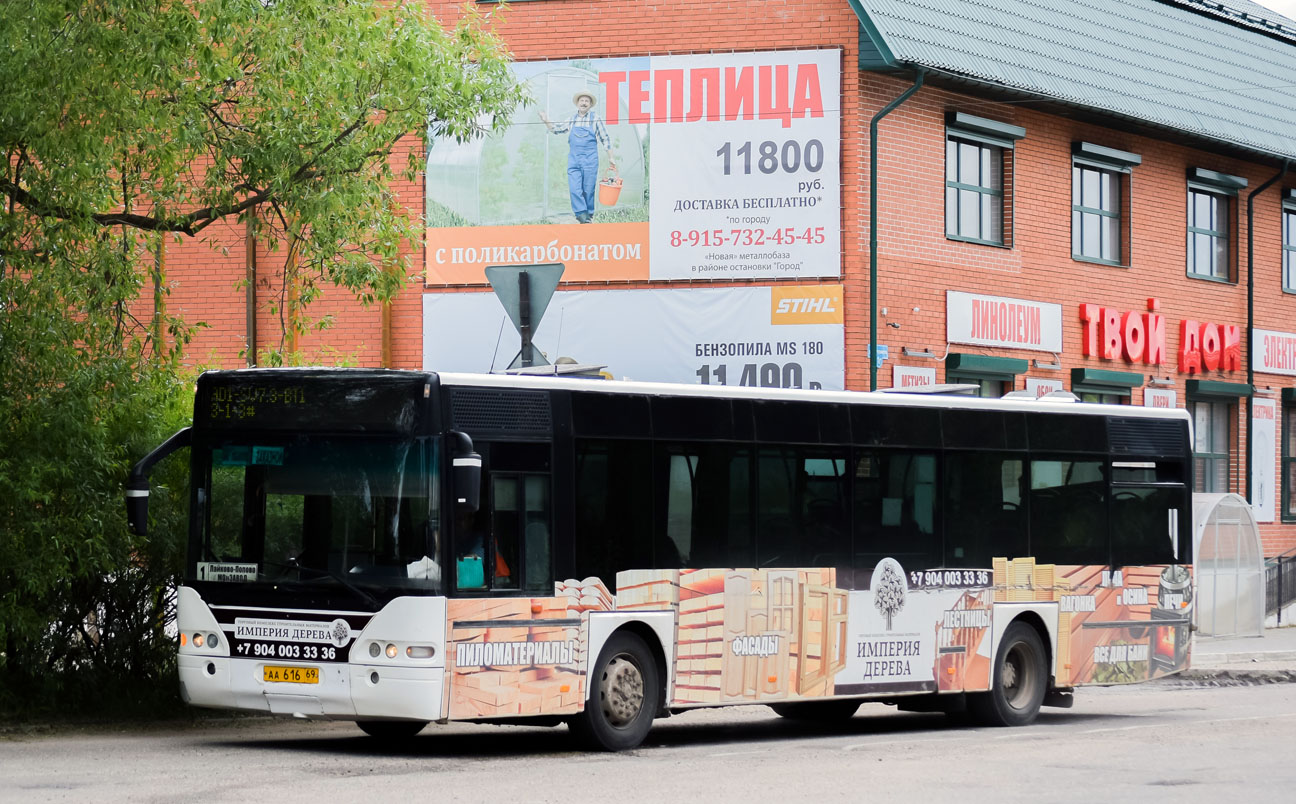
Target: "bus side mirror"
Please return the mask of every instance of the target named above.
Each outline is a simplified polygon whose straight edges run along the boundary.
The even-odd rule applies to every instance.
[[[149,487],[148,474],[152,467],[163,458],[183,447],[191,446],[191,427],[185,427],[178,431],[138,462],[133,468],[126,485],[125,498],[128,529],[135,535],[147,536],[147,528]]]
[[[147,525],[149,501],[149,485],[147,479],[141,477],[137,478],[133,477],[128,483],[125,494],[126,512],[128,528],[133,535],[147,536]]]
[[[453,441],[452,478],[452,494],[457,508],[469,512],[475,512],[479,509],[480,498],[482,458],[473,448],[472,440],[467,434],[457,431],[451,431],[450,435]]]
[[[478,511],[480,496],[482,459],[478,453],[471,453],[466,456],[461,456],[453,458],[453,475],[454,493],[456,504],[460,509],[470,512]]]

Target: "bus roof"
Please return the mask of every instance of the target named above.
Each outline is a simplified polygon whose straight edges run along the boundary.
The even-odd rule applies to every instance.
[[[925,408],[1024,411],[1162,419],[1190,420],[1188,411],[1178,408],[1173,409],[1018,398],[990,399],[957,394],[837,391],[766,388],[613,380],[573,379],[564,377],[458,373],[438,373],[441,385],[539,390],[564,390],[599,393],[780,401],[803,401],[819,403]]]

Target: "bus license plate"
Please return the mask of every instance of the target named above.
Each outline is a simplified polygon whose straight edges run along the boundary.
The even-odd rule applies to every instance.
[[[315,684],[319,683],[319,669],[315,667],[274,666],[266,665],[263,669],[263,681],[268,682],[279,682]]]

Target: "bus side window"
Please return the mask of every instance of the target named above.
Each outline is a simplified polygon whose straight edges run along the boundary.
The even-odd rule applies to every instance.
[[[1112,524],[1112,563],[1116,566],[1141,566],[1161,564],[1191,563],[1192,538],[1188,523],[1183,522],[1190,503],[1186,487],[1182,485],[1167,485],[1158,487],[1113,485]]]
[[[854,463],[855,548],[854,566],[862,570],[872,570],[883,557],[895,557],[906,568],[937,567],[941,562],[940,538],[936,525],[936,458],[934,454],[909,453],[896,450],[858,452]]]
[[[846,454],[824,449],[792,447],[769,447],[760,450],[757,464],[759,493],[756,499],[757,547],[757,567],[809,568],[850,566],[851,536],[848,524]]]
[[[1016,558],[1028,555],[1028,547],[1023,488],[1025,462],[1019,455],[979,452],[950,452],[945,455],[944,496],[946,502],[945,567],[990,568],[994,557]]]
[[[796,567],[801,565],[793,554],[798,535],[794,521],[795,489],[794,473],[797,468],[792,449],[767,447],[759,450],[757,462],[757,496],[755,501],[757,530],[757,567]]]
[[[629,440],[577,439],[576,444],[574,557],[583,574],[600,578],[611,591],[615,591],[616,573],[623,570],[651,568],[655,566],[653,558],[653,476],[652,443],[646,440]]]
[[[655,565],[659,568],[689,568],[747,566],[751,560],[750,495],[750,449],[722,444],[691,444],[669,447],[665,452],[666,492],[664,522],[664,538],[658,538]]]
[[[1030,551],[1039,561],[1057,564],[1106,564],[1109,559],[1107,516],[1106,484],[1101,461],[1043,460],[1033,459],[1031,463],[1030,508]]]
[[[685,567],[702,566],[692,563],[692,545],[694,504],[696,496],[695,476],[698,460],[697,455],[668,454],[665,527],[666,543],[662,544],[664,556],[670,566]]]

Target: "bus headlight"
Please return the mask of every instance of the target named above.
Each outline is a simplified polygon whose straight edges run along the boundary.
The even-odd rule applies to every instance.
[[[368,651],[371,658],[376,658],[380,655],[381,649],[378,643],[372,641],[369,645]]]
[[[386,655],[390,660],[396,658],[398,652],[396,646],[393,644],[389,643],[386,647],[385,651]]]
[[[192,638],[192,641],[195,648],[202,648],[204,645],[204,635],[200,633],[195,633]]]
[[[435,656],[435,647],[431,646],[407,646],[406,651],[407,657],[414,659],[429,659]]]

